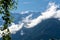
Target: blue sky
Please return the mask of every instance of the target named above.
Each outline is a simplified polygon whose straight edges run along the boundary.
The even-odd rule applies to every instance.
[[[60,2],[59,0],[18,0],[17,4],[18,2],[17,9],[16,10],[12,10],[13,13],[20,13],[22,11],[37,11],[41,12],[47,9],[47,6],[49,2],[56,2],[54,3],[59,4]]]

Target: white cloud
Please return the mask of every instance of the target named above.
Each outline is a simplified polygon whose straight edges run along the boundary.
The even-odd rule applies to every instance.
[[[2,36],[2,31],[0,29],[0,39]]]
[[[60,10],[56,11],[56,13],[54,17],[55,18],[59,18],[60,20]]]
[[[11,23],[13,24],[9,27],[8,27],[10,31],[11,34],[14,34],[22,28],[24,23],[18,24]],[[7,33],[7,29],[2,31],[0,29],[0,39],[2,37],[2,33],[5,32],[3,33],[8,34],[10,32]]]
[[[58,11],[56,10],[58,8],[58,5],[55,5],[55,3],[49,3],[48,7],[49,6],[49,8],[45,12],[42,12],[40,16],[37,17],[38,17],[32,20],[29,19],[27,18],[25,19],[25,26],[26,28],[31,28],[37,25],[38,23],[40,23],[42,20],[48,19],[48,18],[52,18],[54,16],[55,19],[55,16],[58,17],[59,16],[60,17],[58,13],[60,12],[60,11]],[[27,20],[28,19],[28,22],[26,22]],[[56,16],[55,14],[57,14]],[[54,15],[55,15],[55,16]],[[27,16],[28,17],[28,16]],[[29,20],[30,20],[30,21]],[[30,23],[29,23],[30,22]]]
[[[29,15],[25,18],[23,18],[22,22],[29,22],[31,20],[32,14]]]
[[[24,23],[18,24],[16,24],[12,23],[12,24],[9,28],[9,29],[12,35],[13,34],[14,34],[22,28]]]
[[[44,13],[43,11],[41,17],[44,19],[51,18],[54,14],[55,16],[56,10],[58,6],[53,3],[49,3],[50,8],[48,8]]]

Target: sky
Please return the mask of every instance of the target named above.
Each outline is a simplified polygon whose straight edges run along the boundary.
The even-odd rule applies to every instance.
[[[18,3],[17,7],[18,8],[14,10],[10,10],[14,13],[19,13],[23,11],[28,11],[26,10],[31,11],[36,11],[41,12],[46,10],[47,8],[48,3],[51,2],[56,2],[54,3],[59,4],[60,2],[59,0],[18,0],[17,3]]]

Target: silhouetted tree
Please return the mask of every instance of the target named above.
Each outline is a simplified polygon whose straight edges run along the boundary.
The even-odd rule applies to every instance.
[[[10,25],[12,21],[11,17],[12,18],[10,14],[10,10],[15,8],[16,2],[15,0],[0,0],[0,14],[3,14],[2,19],[4,20],[3,29],[2,28],[3,31],[6,30],[6,32],[3,32],[2,35],[2,40],[11,40],[10,32],[8,28],[9,24]]]

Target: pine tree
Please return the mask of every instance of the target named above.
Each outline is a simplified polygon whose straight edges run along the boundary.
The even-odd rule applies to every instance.
[[[9,30],[8,27],[11,23],[12,21],[11,17],[10,12],[11,9],[15,8],[16,3],[15,0],[0,0],[0,14],[3,14],[2,18],[4,21],[3,27],[2,31],[6,30],[6,31],[2,33],[2,40],[11,40],[11,36],[9,35],[11,35]]]

